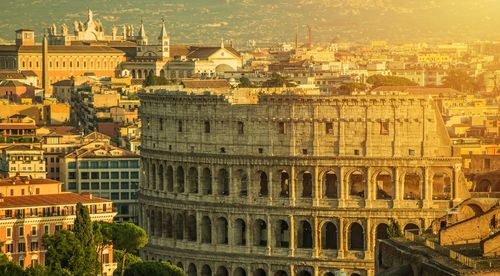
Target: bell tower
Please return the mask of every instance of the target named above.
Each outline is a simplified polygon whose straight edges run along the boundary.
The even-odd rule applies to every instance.
[[[160,57],[161,57],[164,59],[166,59],[170,57],[170,40],[166,30],[165,25],[164,19],[162,19],[162,24],[160,34],[158,38],[159,42],[159,44],[161,48],[159,52]]]

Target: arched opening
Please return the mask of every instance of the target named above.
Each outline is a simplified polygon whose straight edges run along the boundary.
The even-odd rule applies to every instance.
[[[483,211],[478,205],[474,204],[468,204],[466,205],[462,205],[460,208],[458,216],[457,214],[458,221],[460,221],[476,216],[480,215],[484,213]]]
[[[288,276],[288,275],[285,271],[281,270],[279,270],[273,275],[278,276]]]
[[[157,180],[158,178],[159,186],[160,187],[158,187],[160,191],[163,191],[164,187],[164,169],[162,164],[159,165]]]
[[[216,221],[216,228],[217,240],[217,244],[228,244],[228,224],[227,220],[223,217],[219,217]]]
[[[209,265],[203,265],[202,269],[201,270],[201,276],[210,276],[212,275],[212,271]]]
[[[132,69],[131,74],[133,79],[137,78],[136,77],[136,73],[135,69]]]
[[[335,274],[331,272],[327,272],[322,275],[324,276],[335,276]]]
[[[173,170],[172,166],[168,166],[167,169],[166,175],[167,179],[167,191],[169,192],[173,192],[174,188],[174,181]]]
[[[188,266],[187,272],[187,276],[197,276],[197,272],[196,265],[192,263],[191,262]]]
[[[153,163],[151,166],[151,181],[150,186],[153,190],[156,189],[157,173],[156,168],[156,164]]]
[[[406,225],[405,224],[404,231],[405,232],[411,232],[415,234],[419,234],[419,228],[416,224],[410,223]]]
[[[349,250],[352,250],[361,251],[365,250],[365,240],[363,227],[358,223],[352,223],[349,228]]]
[[[298,242],[298,248],[312,248],[313,246],[313,234],[311,224],[307,221],[304,220],[299,223]]]
[[[311,273],[305,270],[303,270],[299,272],[298,276],[312,276]]]
[[[492,185],[490,181],[487,179],[482,179],[478,184],[476,187],[475,192],[490,192],[491,190]]]
[[[420,177],[418,174],[414,173],[409,173],[405,175],[404,180],[404,199],[409,200],[420,200],[421,198]]]
[[[265,271],[264,270],[259,268],[260,269],[255,270],[254,272],[254,276],[265,276],[267,275]]]
[[[233,275],[236,276],[246,276],[246,272],[243,268],[239,267],[235,269]]]
[[[364,198],[365,196],[365,183],[363,173],[360,171],[356,171],[352,173],[351,173],[349,177],[349,186],[350,196],[354,198]]]
[[[266,222],[260,219],[256,219],[258,220],[255,220],[253,230],[254,228],[254,245],[257,246],[267,246],[267,226]]]
[[[325,198],[338,198],[337,177],[335,173],[336,172],[330,171],[325,174],[324,181]]]
[[[182,262],[177,262],[176,266],[182,269],[183,271],[184,269]],[[161,263],[161,260],[160,261]]]
[[[436,173],[438,174],[434,174],[432,184],[432,198],[435,200],[449,200],[451,197],[451,179],[449,175],[445,173]]]
[[[181,214],[177,214],[176,219],[176,229],[175,238],[179,240],[183,240],[184,238],[184,224],[185,226],[184,216]]]
[[[307,198],[311,198],[312,196],[312,184],[313,180],[312,175],[311,173],[306,171],[302,173],[302,197]]]
[[[179,166],[177,169],[177,184],[178,192],[180,193],[184,193],[185,190],[184,189],[185,178],[184,171],[183,167]]]
[[[209,168],[204,168],[202,172],[202,191],[203,195],[208,195],[212,194],[212,176],[211,172]]]
[[[229,274],[228,275],[228,270],[223,266],[219,266],[216,273],[217,276],[228,276]]]
[[[164,228],[165,232],[165,237],[167,238],[171,238],[173,237],[172,232],[173,234],[173,229],[172,216],[170,213],[166,213],[168,214],[165,214],[165,221],[164,219],[165,224]]]
[[[220,169],[218,173],[217,181],[218,187],[218,194],[221,195],[229,195],[229,173],[224,169]]]
[[[153,210],[151,210],[149,216],[149,232],[150,236],[154,236],[155,234],[155,226],[156,222],[155,211]]]
[[[165,72],[162,68],[160,71],[160,77],[163,77],[161,78],[165,77]]]
[[[389,238],[388,229],[388,225],[384,223],[382,223],[378,225],[376,229],[376,239],[387,239]]]
[[[234,224],[234,240],[236,245],[240,245],[241,246],[246,245],[246,226],[245,222],[241,219],[236,219],[235,223]]]
[[[259,184],[260,189],[259,192],[259,197],[263,197],[268,196],[268,178],[266,173],[262,171],[258,171],[257,174],[258,174]]]
[[[245,197],[248,195],[248,177],[244,170],[238,170],[236,173],[236,183],[238,183],[240,192],[239,191],[240,196]]]
[[[325,249],[338,249],[337,242],[338,237],[337,236],[337,228],[334,223],[330,222],[328,222],[323,225],[322,232],[322,248]]]
[[[276,240],[276,247],[283,248],[288,248],[290,245],[290,233],[289,226],[287,222],[283,220],[279,220],[277,221],[276,234],[275,232]]]
[[[383,171],[378,174],[376,178],[376,185],[377,189],[376,198],[379,199],[392,199],[393,190],[393,186],[391,174],[387,172]]]
[[[358,273],[353,273],[349,276],[360,276],[360,274]]]
[[[158,211],[155,225],[156,223],[157,228],[155,232],[157,237],[161,238],[163,234],[163,225],[164,227],[163,220],[163,216],[161,211]]]
[[[193,167],[190,167],[188,171],[189,187],[189,192],[192,193],[198,193],[198,172],[197,168]]]
[[[212,241],[212,227],[210,218],[206,216],[204,216],[201,221],[201,242],[204,243],[211,243]]]
[[[189,215],[187,218],[186,224],[187,226],[187,237],[188,241],[196,241],[197,239],[197,227],[196,216],[194,215]]]
[[[280,197],[289,197],[289,174],[285,171],[280,171]]]
[[[138,78],[141,79],[143,78],[142,72],[140,69],[136,72],[138,73]]]

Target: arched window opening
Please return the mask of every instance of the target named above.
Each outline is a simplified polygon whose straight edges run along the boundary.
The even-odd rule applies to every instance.
[[[178,240],[183,240],[184,238],[184,227],[185,223],[184,220],[184,216],[181,214],[177,214],[176,219],[176,233],[175,238]]]
[[[262,269],[258,269],[254,271],[254,276],[265,276],[267,275],[265,271]]]
[[[257,246],[267,246],[267,226],[266,222],[260,219],[257,219],[254,223],[254,245]]]
[[[449,200],[451,197],[451,179],[449,175],[445,173],[438,173],[433,176],[432,197],[435,200]]]
[[[217,243],[220,244],[228,244],[228,224],[227,220],[223,217],[219,217],[216,221],[217,237]]]
[[[173,237],[172,232],[173,234],[173,230],[172,215],[169,213],[168,212],[165,216],[165,227],[164,225],[165,233],[165,237],[167,238],[171,238]]]
[[[393,190],[392,192],[393,184],[391,175],[387,172],[382,172],[377,175],[376,180],[376,185],[377,189],[376,198],[379,199],[392,199]]]
[[[176,266],[182,269],[183,271],[184,269],[182,262],[177,262]],[[159,260],[160,262],[162,261],[160,260]]]
[[[421,198],[420,176],[418,174],[414,173],[409,173],[405,175],[404,180],[404,199],[409,200],[420,200]]]
[[[196,265],[192,263],[191,262],[188,266],[187,272],[187,276],[197,276],[197,272]]]
[[[157,214],[156,222],[155,223],[157,227],[155,233],[157,237],[161,238],[163,234],[163,225],[164,227],[163,220],[163,216],[161,211],[160,210]]]
[[[322,234],[322,248],[325,249],[338,249],[337,244],[337,229],[334,223],[330,222],[328,222],[323,225]]]
[[[289,226],[287,222],[283,220],[278,220],[276,230],[276,246],[280,248],[288,248],[290,245],[290,235]]]
[[[177,183],[178,193],[184,193],[185,189],[184,191],[185,178],[184,171],[183,167],[179,166],[177,169]]]
[[[324,179],[325,184],[325,194],[326,198],[338,198],[337,181],[337,177],[335,173],[333,172],[327,172]]]
[[[173,170],[172,166],[168,166],[167,169],[167,174],[166,172],[167,178],[167,191],[169,192],[173,192],[174,188],[174,181]]]
[[[187,237],[188,241],[196,241],[197,239],[197,227],[196,216],[194,215],[189,215],[187,218]]]
[[[211,243],[212,241],[212,227],[210,218],[206,216],[205,215],[202,219],[201,224],[201,242],[204,243]]]
[[[156,190],[157,173],[156,168],[156,164],[153,163],[151,167],[151,182],[149,186],[154,190],[155,188]]]
[[[212,176],[211,172],[209,168],[204,168],[202,172],[202,191],[203,195],[208,195],[212,194]]]
[[[350,196],[356,198],[364,198],[365,196],[365,184],[364,177],[361,171],[355,171],[349,176],[350,192]]]
[[[246,272],[243,268],[239,267],[235,269],[233,275],[236,276],[246,276]]]
[[[245,197],[248,195],[248,177],[244,170],[238,170],[236,173],[237,179],[236,183],[239,183],[240,191],[240,196]]]
[[[150,236],[155,236],[155,226],[156,222],[155,211],[153,210],[151,210],[149,216],[149,232]]]
[[[189,184],[189,192],[192,193],[198,193],[198,172],[197,168],[193,167],[191,167],[188,172]]]
[[[300,276],[312,276],[311,273],[305,270],[303,270],[297,275]]]
[[[349,250],[364,251],[365,249],[365,240],[363,227],[358,223],[352,223],[349,229]]]
[[[160,187],[158,187],[160,191],[163,191],[164,187],[164,170],[163,165],[160,164],[159,166],[157,180],[158,178],[159,186]]]
[[[234,240],[236,245],[240,245],[241,246],[246,245],[246,226],[245,222],[241,219],[237,219],[235,222],[234,227]]]
[[[288,275],[285,271],[281,270],[279,270],[273,275],[278,276],[288,276]]]
[[[212,276],[212,271],[209,265],[203,265],[202,269],[201,270],[201,276]]]
[[[378,225],[376,229],[376,239],[387,239],[389,238],[388,229],[388,225],[384,223],[382,223]]]
[[[301,248],[312,248],[313,246],[313,235],[312,228],[309,222],[307,221],[301,221],[300,223],[298,239],[298,247]]]
[[[280,197],[289,197],[289,174],[285,171],[281,171],[280,174],[280,188],[281,186],[280,193]]]
[[[224,169],[220,169],[218,175],[217,179],[218,189],[218,194],[221,195],[229,195],[229,173]]]
[[[419,228],[416,224],[410,223],[406,225],[405,224],[404,231],[405,232],[410,232],[414,234],[419,234],[420,229]]]
[[[307,198],[313,197],[312,196],[312,174],[309,172],[304,172],[302,175],[302,197]]]
[[[229,274],[228,275],[228,270],[223,266],[219,266],[216,273],[216,276],[228,276]]]
[[[259,192],[259,197],[263,197],[268,196],[268,178],[266,173],[262,171],[259,171],[258,173],[259,181],[260,179],[259,184],[260,189]]]

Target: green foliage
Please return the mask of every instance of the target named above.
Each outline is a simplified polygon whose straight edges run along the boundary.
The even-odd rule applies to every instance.
[[[155,76],[153,73],[150,73],[146,78],[143,84],[145,87],[148,86],[163,85],[167,85],[171,83],[164,77]]]
[[[81,261],[82,266],[86,268],[86,271],[92,275],[95,274],[101,270],[100,265],[98,261],[98,254],[96,250],[96,246],[94,242],[94,233],[92,223],[88,209],[88,208],[79,203],[76,206],[76,216],[75,220],[74,229],[75,236],[79,242],[81,246],[84,253],[80,261]]]
[[[381,86],[415,86],[418,84],[406,78],[394,76],[386,76],[378,74],[376,75],[371,76],[365,81],[373,86],[371,87],[374,88]]]
[[[277,73],[272,73],[271,78],[265,81],[263,84],[264,87],[294,87],[297,86],[288,79]]]
[[[402,236],[402,232],[400,226],[398,222],[392,219],[387,229],[388,236],[392,238],[400,237]]]
[[[256,86],[246,77],[242,77],[239,79],[240,85],[239,83],[239,87],[246,88],[251,88]]]
[[[112,224],[112,234],[113,246],[117,249],[122,250],[126,253],[134,253],[145,246],[148,242],[148,238],[145,230],[138,226],[132,223],[124,222],[122,223],[116,223]]]
[[[142,260],[139,256],[132,254],[128,253],[126,259],[124,266],[126,271],[131,265],[132,265],[136,263],[142,262]],[[123,263],[124,252],[122,250],[114,249],[113,250],[113,262],[115,262],[119,264]],[[121,273],[121,265],[115,270],[115,274],[120,275]]]
[[[466,71],[457,69],[455,70],[450,70],[446,76],[443,81],[443,86],[451,88],[463,92],[476,92],[483,88],[483,75],[478,78],[471,77]]]
[[[90,275],[83,272],[87,270],[85,266],[85,251],[80,242],[76,237],[75,233],[67,230],[61,230],[52,235],[43,235],[43,243],[47,249],[45,257],[45,262],[48,269],[58,275],[62,275],[67,274],[63,271],[70,271],[75,274],[84,273],[80,275]]]
[[[25,269],[25,274],[23,275],[30,276],[45,276],[54,275],[54,273],[51,274],[51,273],[47,267],[41,265],[37,265],[35,266],[31,266]]]
[[[352,82],[343,84],[339,87],[339,91],[343,94],[349,94],[355,91],[365,91],[367,88],[366,84],[362,83],[355,83]]]
[[[7,263],[0,265],[0,275],[19,276],[23,276],[26,274],[25,273],[22,267],[12,262],[7,262]]]
[[[165,262],[156,262],[149,261],[143,262],[136,263],[132,265],[126,270],[124,275],[129,276],[141,275],[156,276],[183,276],[184,272],[180,268]]]

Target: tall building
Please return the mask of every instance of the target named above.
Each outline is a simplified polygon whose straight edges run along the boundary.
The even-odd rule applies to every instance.
[[[261,95],[252,102],[247,98],[242,105],[236,95],[155,91],[140,93],[142,129],[141,153],[143,168],[140,194],[140,225],[146,229],[150,238],[142,253],[144,258],[171,262],[185,269],[187,275],[334,275],[337,271],[350,275],[374,275],[375,240],[387,236],[388,225],[393,218],[406,230],[423,231],[429,228],[434,220],[445,215],[448,209],[469,196],[464,184],[460,157],[455,153],[436,105],[429,96],[320,96],[289,94]]]
[[[2,149],[1,170],[4,177],[12,177],[17,175],[37,179],[45,179],[47,174],[46,169],[46,164],[43,155],[43,151],[41,148],[31,145],[14,145],[6,147]]]
[[[82,194],[66,193],[61,191],[61,182],[48,179],[31,179],[27,177],[16,176],[0,180],[0,238],[2,242],[1,249],[10,260],[24,267],[45,263],[45,256],[46,250],[43,246],[42,241],[43,234],[52,234],[62,229],[72,229],[76,215],[76,204],[81,203],[89,209],[90,217],[92,221],[104,221],[111,222],[115,214],[110,200],[94,197],[90,194]],[[117,266],[113,261],[112,247],[103,249],[103,275],[112,275]]]

